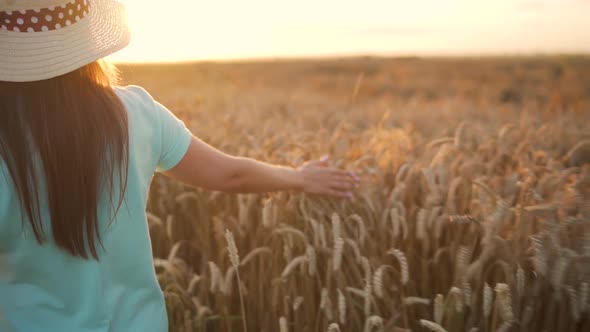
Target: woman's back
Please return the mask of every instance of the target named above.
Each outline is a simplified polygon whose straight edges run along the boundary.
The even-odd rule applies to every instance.
[[[163,297],[154,272],[145,209],[149,187],[154,171],[168,170],[177,164],[186,152],[191,140],[191,134],[178,119],[140,87],[130,86],[114,88],[127,111],[129,127],[129,156],[127,185],[123,202],[114,220],[109,222],[114,210],[107,195],[103,195],[99,204],[98,215],[102,246],[98,246],[99,261],[75,257],[61,249],[52,241],[46,195],[40,194],[40,211],[48,240],[43,246],[37,242],[28,223],[21,223],[21,211],[19,199],[4,162],[0,160],[0,249],[2,256],[0,269],[0,315],[4,315],[4,321],[0,320],[0,330],[35,331],[39,330],[56,331],[164,331],[167,327],[166,311]]]

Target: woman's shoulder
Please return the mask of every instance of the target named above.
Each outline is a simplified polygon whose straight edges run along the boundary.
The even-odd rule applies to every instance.
[[[149,102],[153,102],[153,97],[149,93],[149,92],[142,87],[137,85],[127,85],[125,86],[114,86],[113,88],[115,92],[119,96],[124,99],[130,99],[141,100]]]
[[[142,87],[137,85],[129,85],[125,86],[116,86],[112,88],[121,100],[127,111],[131,116],[135,115],[145,117],[155,118],[156,116],[155,108],[156,102],[148,91]]]

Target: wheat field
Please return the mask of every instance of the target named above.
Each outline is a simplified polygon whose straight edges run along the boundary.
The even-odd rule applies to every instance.
[[[199,138],[228,153],[294,167],[328,153],[333,166],[355,171],[362,179],[351,200],[293,192],[231,194],[188,187],[159,175],[154,178],[148,205],[148,219],[157,276],[166,297],[170,331],[532,331],[590,331],[590,57],[555,56],[530,58],[361,58],[318,60],[289,60],[163,65],[120,65],[124,83],[144,86],[156,99],[176,113]]]

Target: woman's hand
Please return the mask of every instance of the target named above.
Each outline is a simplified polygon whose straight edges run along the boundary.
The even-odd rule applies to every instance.
[[[328,195],[340,197],[352,197],[352,189],[358,187],[360,179],[357,175],[352,172],[328,166],[328,157],[325,156],[318,160],[307,161],[295,169],[302,175],[303,181],[303,192]]]

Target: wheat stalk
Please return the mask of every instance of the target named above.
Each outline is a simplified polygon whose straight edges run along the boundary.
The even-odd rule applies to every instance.
[[[502,323],[502,325],[495,331],[500,332],[507,332],[514,323],[514,321],[510,320],[511,321],[506,321]]]
[[[342,237],[341,230],[341,221],[339,216],[337,213],[333,212],[331,218],[332,223],[333,239],[335,241]]]
[[[357,223],[359,230],[359,241],[362,247],[363,246],[364,246],[367,233],[365,225],[365,223],[361,217],[357,214],[353,214],[348,217],[353,220]]]
[[[220,289],[220,291],[223,287],[223,280],[221,272],[217,265],[214,262],[210,261],[208,263],[211,276],[210,291],[214,293],[216,289]]]
[[[266,254],[272,254],[272,252],[270,248],[266,247],[258,247],[260,248],[256,248],[251,251],[241,260],[240,265],[240,266],[244,267],[243,266],[247,265],[248,262],[258,255],[265,253]]]
[[[269,198],[264,201],[263,206],[262,213],[263,227],[270,228],[274,227],[274,222],[275,222],[273,214],[274,206],[273,202],[271,198]]]
[[[524,271],[521,267],[520,265],[517,266],[516,279],[517,293],[519,297],[523,297],[525,294],[525,275]]]
[[[364,312],[365,316],[369,316],[371,312],[371,304],[372,300],[371,291],[371,280],[370,278],[366,280],[365,285],[364,291],[365,295],[364,300]]]
[[[333,260],[333,270],[335,271],[339,271],[342,260],[342,257],[344,244],[344,240],[340,237],[339,237],[335,239],[334,249]]]
[[[283,316],[282,315],[279,319],[279,324],[280,332],[288,332],[288,326],[287,319]]]
[[[580,293],[579,302],[579,309],[580,313],[585,313],[588,309],[588,303],[589,287],[589,283],[587,282],[583,282],[579,284],[581,285],[580,286],[579,295]]]
[[[315,275],[315,274],[317,270],[317,262],[316,253],[315,249],[311,246],[307,246],[306,251],[306,256],[308,264],[308,273],[310,277]]]
[[[407,296],[409,297],[404,297],[402,303],[406,306],[417,304],[429,305],[431,304],[431,300],[426,298],[411,296]]]
[[[301,255],[291,260],[287,266],[285,268],[281,274],[281,279],[286,279],[296,267],[308,261],[308,259],[307,255]]]
[[[350,288],[349,286],[345,288],[347,291],[360,297],[365,298],[369,296],[369,294],[367,294],[366,290],[363,289],[363,290],[357,288],[351,287]]]
[[[246,315],[245,307],[243,299],[243,293],[241,287],[241,283],[239,273],[239,268],[240,264],[238,252],[232,232],[228,229],[226,229],[225,234],[226,239],[228,247],[228,253],[232,266],[235,270],[236,275],[238,284],[238,290],[240,298],[241,309],[242,313],[242,319],[244,332],[247,332]]]
[[[581,314],[579,302],[578,295],[576,291],[573,287],[569,286],[566,286],[566,291],[568,295],[568,297],[570,301],[570,310],[571,316],[574,321],[574,322],[578,322],[580,320]]]
[[[557,261],[556,266],[553,270],[552,276],[551,280],[553,285],[556,289],[560,288],[562,284],[564,279],[568,264],[568,258],[564,256],[560,256]]]
[[[464,297],[464,302],[467,307],[471,307],[472,297],[472,291],[471,286],[468,281],[464,280],[463,281],[461,285],[461,289]]]
[[[394,207],[390,209],[390,218],[392,226],[392,234],[394,238],[398,238],[400,234],[400,220],[397,208]]]
[[[346,299],[344,295],[340,289],[338,289],[338,302],[339,318],[340,324],[344,325],[346,322]]]
[[[510,289],[508,285],[504,283],[497,283],[495,289],[497,296],[497,306],[501,316],[504,321],[511,321],[515,318],[512,310],[512,305],[511,294]]]
[[[424,240],[426,236],[426,213],[427,213],[426,209],[422,208],[418,211],[416,222],[416,238],[419,240]]]
[[[462,224],[480,223],[480,222],[476,217],[466,214],[468,215],[449,215],[449,221],[453,223]]]
[[[437,332],[448,332],[442,326],[436,323],[424,319],[420,319],[420,324],[425,327],[432,331]]]
[[[189,285],[187,289],[188,293],[192,294],[194,291],[198,283],[201,279],[201,277],[200,276],[195,274],[191,279],[189,283]]]
[[[357,263],[361,263],[362,257],[359,246],[358,245],[353,239],[346,239],[346,243],[348,243],[351,247],[352,248],[355,255],[355,259]]]
[[[373,278],[374,291],[378,298],[383,298],[384,296],[383,283],[383,278],[384,270],[386,267],[386,265],[383,265],[378,268],[375,271]]]
[[[383,327],[383,319],[379,316],[374,315],[369,317],[368,317],[365,322],[364,332],[370,332],[375,328],[382,329]]]
[[[323,310],[328,320],[332,320],[332,308],[331,301],[329,297],[328,289],[324,288],[322,288],[321,292],[320,309]]]
[[[225,234],[226,239],[228,246],[228,255],[230,259],[232,266],[237,269],[239,266],[239,257],[237,248],[234,239],[232,232],[228,229],[226,229]]]
[[[535,253],[533,257],[533,264],[535,268],[535,271],[541,275],[546,277],[548,270],[546,253],[541,240],[538,236],[531,236],[533,247]]]
[[[483,305],[482,305],[484,317],[486,317],[486,319],[490,316],[492,308],[493,298],[493,292],[491,287],[486,283],[484,283],[483,294]]]
[[[304,297],[300,296],[298,296],[294,299],[293,304],[293,311],[297,311],[299,307],[303,304],[304,300]]]
[[[146,212],[146,214],[147,220],[149,224],[153,224],[164,225],[161,218],[149,212]]]
[[[404,254],[400,250],[396,249],[390,249],[387,253],[392,255],[396,257],[398,260],[400,264],[401,270],[401,281],[404,286],[409,280],[409,273],[407,260]]]
[[[336,323],[331,323],[328,327],[327,332],[340,332],[340,328],[338,324]]]
[[[463,293],[461,289],[457,287],[452,287],[449,293],[449,297],[453,298],[455,303],[455,310],[458,312],[462,312],[464,308],[464,297]]]
[[[437,324],[442,324],[444,312],[444,296],[441,294],[437,294],[434,301],[434,314],[433,312],[434,319]]]
[[[468,263],[469,248],[466,246],[461,246],[457,255],[456,260],[456,273],[455,277],[457,281],[458,280],[463,276]]]
[[[166,226],[166,234],[168,238],[171,242],[174,242],[174,231],[173,233],[174,216],[172,215],[168,215],[165,222]]]
[[[287,236],[283,244],[283,254],[285,261],[291,261],[292,257],[292,251],[293,245],[292,238]]]
[[[319,238],[321,243],[321,247],[327,247],[327,242],[325,228],[323,224],[319,224],[318,227]]]
[[[299,238],[307,245],[308,241],[307,238],[303,232],[294,228],[290,226],[283,225],[279,228],[275,229],[272,233],[275,234],[286,234],[293,235]]]

